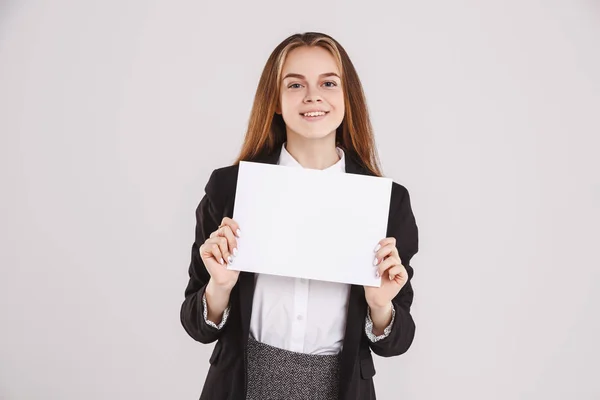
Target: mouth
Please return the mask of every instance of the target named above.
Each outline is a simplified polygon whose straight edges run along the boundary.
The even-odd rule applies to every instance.
[[[330,111],[312,111],[314,112],[300,113],[300,114],[303,118],[304,119],[308,121],[316,121],[325,118],[329,112]]]

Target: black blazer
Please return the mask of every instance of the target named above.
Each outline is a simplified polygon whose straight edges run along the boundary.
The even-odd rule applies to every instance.
[[[235,193],[239,166],[234,165],[214,170],[205,188],[205,193],[196,210],[196,221],[195,240],[191,249],[191,263],[189,267],[189,279],[180,315],[182,326],[192,338],[202,343],[217,342],[209,360],[210,366],[200,398],[202,400],[245,400],[246,382],[246,347],[249,334],[254,288],[254,273],[242,271],[230,297],[230,315],[224,327],[218,330],[206,324],[203,317],[202,297],[210,277],[199,255],[199,248],[225,217],[233,217]],[[409,310],[413,300],[413,290],[410,282],[414,271],[409,262],[418,249],[418,230],[412,210],[408,190],[401,185],[393,181],[387,231],[387,237],[395,237],[402,262],[408,272],[409,280],[393,300],[396,315],[390,336],[373,344],[367,337],[364,330],[367,307],[363,286],[351,285],[346,327],[340,366],[340,400],[358,399],[362,400],[375,399],[375,392],[372,378],[375,372],[371,351],[380,356],[389,357],[405,353],[411,345],[415,332],[415,324]],[[372,175],[356,158],[346,151],[346,172],[367,175]],[[274,164],[278,162],[279,155],[278,151],[254,161]]]

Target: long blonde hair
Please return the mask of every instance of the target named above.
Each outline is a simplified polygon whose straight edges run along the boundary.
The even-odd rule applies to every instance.
[[[275,112],[278,102],[280,90],[282,69],[287,56],[291,50],[303,46],[319,46],[329,51],[336,61],[340,70],[342,87],[344,95],[345,114],[342,122],[336,131],[336,145],[342,148],[347,155],[355,160],[375,176],[382,176],[364,92],[355,68],[345,50],[336,40],[326,34],[314,32],[292,35],[279,44],[273,51],[267,61],[260,78],[256,92],[244,141],[240,153],[235,162],[236,165],[241,161],[252,161],[278,150],[286,140],[286,132],[285,123],[281,115]]]

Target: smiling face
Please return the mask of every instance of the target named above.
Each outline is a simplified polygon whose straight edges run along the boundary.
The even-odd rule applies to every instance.
[[[342,122],[345,110],[344,105],[344,96],[341,84],[341,73],[333,56],[328,50],[317,46],[312,47],[304,46],[293,50],[287,55],[281,74],[282,79],[280,92],[279,105],[276,112],[282,115],[285,122],[288,140],[292,134],[305,139],[321,139],[331,135],[335,138],[335,132]]]

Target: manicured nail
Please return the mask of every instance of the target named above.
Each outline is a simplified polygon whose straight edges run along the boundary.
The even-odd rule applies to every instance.
[[[234,247],[233,252],[234,257],[236,257],[238,253],[238,251],[236,247],[235,249]]]
[[[373,262],[374,267],[375,266],[378,265],[378,260],[376,257]]]
[[[241,235],[240,229],[237,229],[236,231],[236,235],[238,238],[242,236]]]
[[[377,270],[376,272],[376,277],[379,278],[380,276],[379,272]]]
[[[381,247],[380,243],[379,245],[378,243],[374,250],[374,252],[377,252]]]
[[[231,264],[232,264],[234,259],[233,258],[231,255],[229,256],[228,257],[228,263]]]
[[[223,265],[224,265],[224,261],[223,258],[220,258],[220,264]]]

